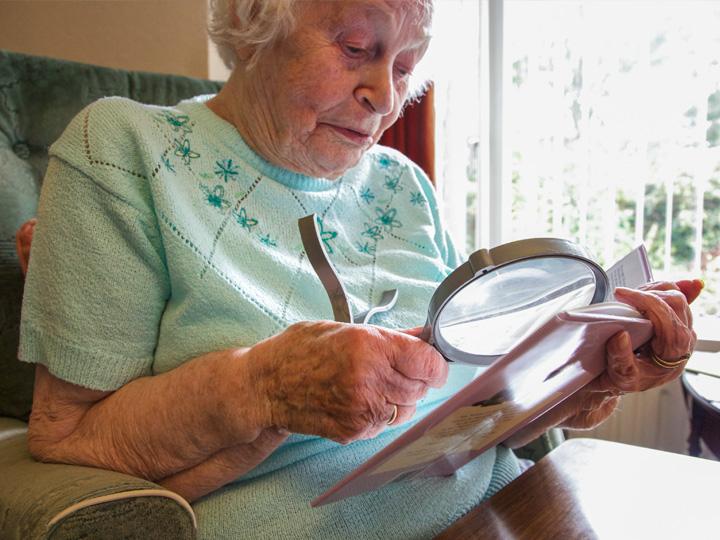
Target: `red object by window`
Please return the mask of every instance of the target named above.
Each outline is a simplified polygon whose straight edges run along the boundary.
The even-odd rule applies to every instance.
[[[401,116],[394,125],[387,129],[380,139],[379,143],[399,150],[422,168],[434,184],[435,180],[434,174],[435,152],[434,135],[434,122],[433,89],[432,85],[421,99],[408,105]]]

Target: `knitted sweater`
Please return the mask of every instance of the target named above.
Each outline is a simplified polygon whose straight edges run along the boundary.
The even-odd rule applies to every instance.
[[[272,165],[253,152],[234,127],[213,114],[199,97],[170,108],[147,106],[112,97],[89,106],[73,122],[51,150],[51,160],[41,197],[24,301],[20,353],[23,361],[42,363],[60,378],[91,388],[112,391],[138,377],[165,372],[210,351],[252,345],[300,321],[332,319],[332,307],[303,250],[296,221],[303,216],[317,213],[323,246],[345,287],[354,313],[376,304],[385,289],[399,288],[399,300],[391,311],[376,316],[372,322],[394,329],[423,325],[431,295],[439,282],[462,261],[439,220],[432,186],[422,172],[402,155],[387,148],[373,147],[358,165],[336,181],[306,177]],[[424,538],[436,534],[498,486],[516,475],[516,464],[503,447],[486,453],[454,477],[399,483],[367,495],[311,511],[308,503],[407,428],[387,428],[378,438],[344,447],[322,438],[293,435],[262,464],[233,483],[195,503],[202,538],[247,538],[250,530],[260,538]],[[472,379],[473,369],[454,366],[447,386],[430,392],[418,405],[418,418]]]

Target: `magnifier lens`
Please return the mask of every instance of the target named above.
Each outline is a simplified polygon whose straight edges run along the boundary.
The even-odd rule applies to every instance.
[[[437,319],[436,332],[438,342],[444,342],[464,353],[489,356],[505,354],[515,345],[558,313],[589,305],[595,292],[596,280],[592,271],[583,261],[559,257],[546,257],[519,261],[491,271],[471,281],[454,295],[443,308]]]

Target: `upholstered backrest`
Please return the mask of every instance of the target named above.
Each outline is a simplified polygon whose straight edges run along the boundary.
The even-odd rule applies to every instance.
[[[15,251],[14,236],[20,226],[35,215],[39,195],[48,160],[48,148],[61,134],[72,118],[89,103],[106,96],[124,96],[147,104],[170,105],[192,96],[217,92],[222,83],[179,76],[119,70],[0,50],[0,415],[27,420],[31,405],[34,367],[19,362],[17,358],[20,312],[24,279]]]

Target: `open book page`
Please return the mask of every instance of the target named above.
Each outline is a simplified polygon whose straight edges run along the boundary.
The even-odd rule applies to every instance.
[[[614,296],[612,292],[617,287],[635,288],[652,280],[652,273],[647,253],[644,245],[640,245],[606,271],[609,281],[609,288],[608,301],[614,300]]]
[[[638,347],[652,337],[652,324],[626,305],[612,303],[592,306],[560,314],[554,317],[456,394],[377,454],[313,502],[313,506],[323,505],[373,490],[395,482],[416,478],[448,475],[490,448],[496,445],[598,376],[606,367],[605,342],[622,328],[628,330],[634,347]]]

